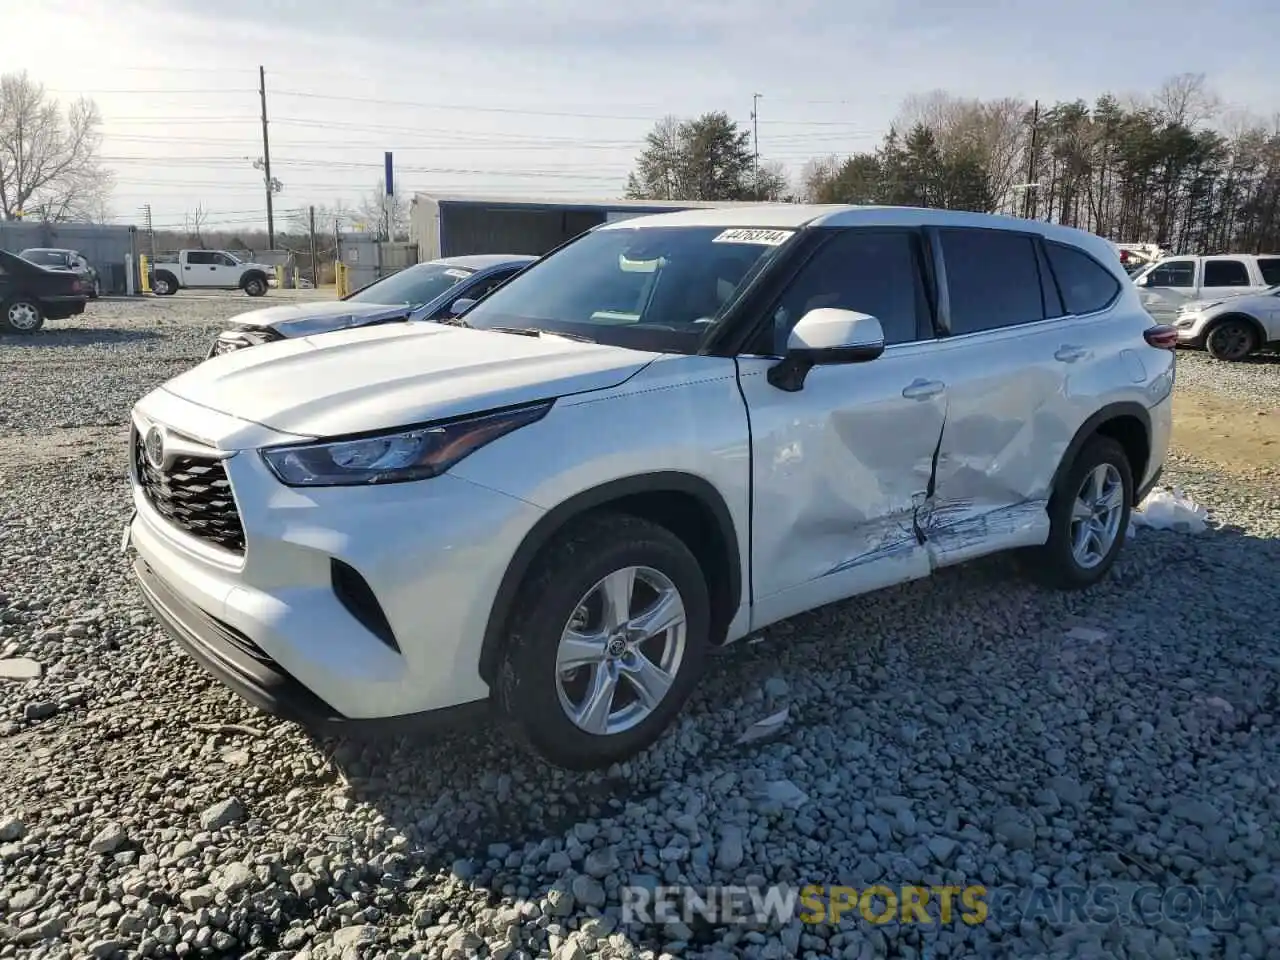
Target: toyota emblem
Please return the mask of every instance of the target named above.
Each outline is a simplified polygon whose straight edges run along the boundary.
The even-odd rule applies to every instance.
[[[144,446],[145,459],[150,466],[157,470],[163,469],[164,457],[164,431],[158,426],[152,426],[148,431],[145,437]]]

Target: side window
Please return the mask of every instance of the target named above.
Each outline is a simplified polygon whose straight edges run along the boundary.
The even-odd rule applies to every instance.
[[[216,262],[215,255],[211,253],[203,251],[193,251],[188,254],[187,263],[194,265],[211,265]]]
[[[950,306],[952,334],[958,335],[996,329],[1043,320],[1046,316],[1034,243],[1029,236],[1009,231],[986,229],[944,229],[939,231],[946,271]]]
[[[484,279],[463,294],[464,298],[477,300],[486,295],[492,290],[505,281],[517,271],[511,270],[502,270]]]
[[[1260,257],[1258,261],[1259,268],[1264,281],[1268,286],[1280,285],[1280,257]]]
[[[919,266],[921,249],[918,235],[905,231],[889,232],[851,228],[828,240],[805,265],[788,286],[774,310],[774,350],[780,356],[785,350],[787,337],[798,320],[808,311],[823,307],[832,307],[856,311],[875,316],[883,327],[886,344],[908,343],[919,339],[921,330],[930,329],[929,310]]]
[[[230,257],[222,253],[214,254],[217,264],[223,266],[235,266],[236,262]]]
[[[1053,242],[1046,242],[1045,247],[1050,266],[1061,292],[1066,311],[1071,314],[1085,314],[1103,310],[1113,302],[1121,290],[1119,282],[1109,271],[1084,252],[1065,245]]]
[[[1204,287],[1246,287],[1251,285],[1247,268],[1243,262],[1238,260],[1207,260],[1204,264]]]
[[[1147,286],[1154,287],[1191,287],[1195,285],[1195,260],[1180,260],[1167,262],[1157,267],[1148,275]]]

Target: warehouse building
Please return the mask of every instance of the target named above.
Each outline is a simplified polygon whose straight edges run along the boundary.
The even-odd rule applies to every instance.
[[[702,207],[742,205],[728,202],[626,200],[501,200],[472,197],[417,194],[411,202],[410,223],[410,240],[417,244],[419,261],[452,256],[493,253],[543,255],[564,242],[600,224],[636,216]]]
[[[104,294],[123,294],[134,290],[128,274],[133,273],[133,283],[137,282],[138,235],[135,226],[31,221],[0,221],[0,248],[15,255],[28,248],[48,248],[73,249],[81,254],[98,270]]]

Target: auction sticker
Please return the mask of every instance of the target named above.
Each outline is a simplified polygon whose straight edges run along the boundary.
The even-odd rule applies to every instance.
[[[793,235],[795,231],[787,230],[737,228],[726,230],[714,238],[713,242],[722,243],[738,243],[777,246],[785,242]]]

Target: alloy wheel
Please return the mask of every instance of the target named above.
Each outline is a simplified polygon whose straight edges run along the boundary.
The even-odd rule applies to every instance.
[[[1124,483],[1119,471],[1112,463],[1101,463],[1086,475],[1074,501],[1071,518],[1071,534],[1072,554],[1077,564],[1084,569],[1091,569],[1099,565],[1107,557],[1119,536],[1125,496]]]
[[[29,331],[34,330],[39,326],[40,318],[39,313],[35,306],[25,301],[20,301],[10,305],[7,314],[8,322],[11,328],[20,331]]]
[[[609,736],[631,729],[651,715],[671,689],[685,654],[687,619],[683,598],[671,579],[654,568],[633,565],[613,572],[599,581],[581,599],[560,637],[556,666],[557,694],[566,715],[579,729],[594,735]]]

